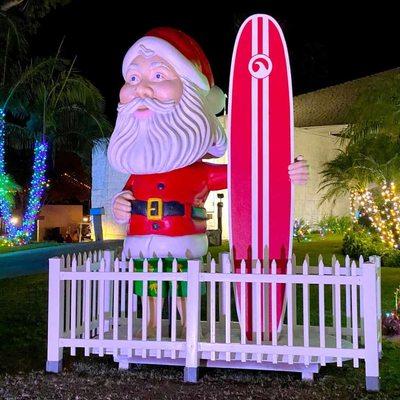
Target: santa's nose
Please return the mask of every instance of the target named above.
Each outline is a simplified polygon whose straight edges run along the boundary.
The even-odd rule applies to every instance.
[[[144,82],[140,82],[136,87],[136,96],[142,98],[151,98],[154,96],[154,92],[153,89],[148,83]]]

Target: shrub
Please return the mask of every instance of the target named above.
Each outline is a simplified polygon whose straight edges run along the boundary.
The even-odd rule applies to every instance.
[[[372,255],[382,255],[386,250],[384,246],[379,237],[375,234],[366,231],[361,229],[356,228],[352,231],[348,231],[344,236],[343,241],[343,246],[342,248],[343,254],[348,255],[352,258],[357,259],[362,255],[364,258],[368,257]]]
[[[295,219],[293,229],[293,237],[299,242],[307,240],[309,240],[310,233],[310,227],[308,223],[302,218],[298,219]]]
[[[386,250],[385,252],[381,254],[381,262],[382,266],[389,267],[400,267],[400,251],[398,250]]]
[[[352,222],[350,216],[340,216],[342,217],[334,216],[324,216],[318,224],[321,234],[332,233],[339,234],[343,234],[347,232],[352,225]]]
[[[354,230],[345,234],[343,240],[343,245],[342,250],[343,254],[348,255],[352,258],[358,259],[361,254],[365,258],[374,255],[381,256],[381,265],[387,267],[400,267],[400,250],[397,250],[389,248],[383,243],[377,234],[355,226]]]

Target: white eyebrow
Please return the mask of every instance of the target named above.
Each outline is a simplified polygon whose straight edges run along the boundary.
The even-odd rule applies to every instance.
[[[155,67],[163,67],[169,69],[170,69],[165,63],[159,62],[152,62],[150,65],[150,67],[154,68]]]
[[[128,67],[128,71],[133,70],[137,70],[139,69],[139,65],[134,63],[132,64]]]

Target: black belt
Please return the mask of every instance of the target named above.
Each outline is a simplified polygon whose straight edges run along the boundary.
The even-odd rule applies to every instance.
[[[150,198],[146,201],[140,200],[135,200],[131,201],[131,214],[136,215],[141,215],[145,216],[150,220],[161,220],[165,216],[185,216],[185,209],[184,204],[174,201],[164,202],[159,198]],[[207,213],[205,208],[192,206],[191,209],[191,218],[197,220],[207,220]]]

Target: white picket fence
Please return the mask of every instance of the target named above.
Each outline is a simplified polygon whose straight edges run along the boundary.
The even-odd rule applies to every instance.
[[[63,349],[68,347],[74,356],[77,348],[84,348],[84,356],[112,354],[121,368],[128,368],[130,363],[181,365],[185,366],[185,381],[196,381],[198,366],[289,371],[301,372],[303,379],[311,379],[321,366],[334,362],[340,368],[345,360],[352,360],[354,367],[359,367],[359,360],[365,360],[366,386],[368,390],[379,390],[379,359],[381,347],[380,257],[371,257],[367,263],[361,257],[358,264],[347,257],[342,267],[335,258],[326,266],[320,256],[318,267],[311,267],[307,256],[301,266],[296,266],[295,257],[287,263],[287,274],[276,274],[276,263],[272,262],[270,271],[265,270],[259,261],[253,261],[252,273],[246,273],[245,260],[241,264],[241,273],[233,273],[228,253],[221,253],[218,262],[208,257],[207,264],[195,259],[188,262],[188,272],[178,272],[177,263],[174,259],[172,272],[162,272],[162,264],[159,260],[157,272],[148,272],[148,262],[144,261],[143,272],[135,272],[133,260],[115,259],[111,251],[49,259],[48,352],[46,370],[59,373],[62,366]],[[245,330],[245,312],[239,313],[240,322],[235,309],[235,287],[241,286],[241,305],[246,301],[245,288],[251,285],[254,297],[253,310],[259,316],[261,300],[260,293],[271,291],[272,321],[268,321],[268,307],[264,307],[266,323],[271,325],[271,336],[263,335],[261,323],[255,323],[253,340],[247,340]],[[160,289],[157,294],[157,321],[156,338],[147,338],[147,323],[149,316],[147,289],[150,281],[156,281],[159,288],[164,281],[170,283],[169,308],[164,303]],[[178,339],[177,286],[178,281],[186,281],[188,286],[187,306],[186,339]],[[286,317],[282,326],[277,326],[275,294],[279,283],[286,285]],[[134,281],[143,281],[143,297],[139,298],[133,292]],[[141,339],[135,338],[136,329],[142,329]],[[206,285],[206,295],[201,295],[201,285]],[[313,298],[318,298],[318,302],[309,302]]]

